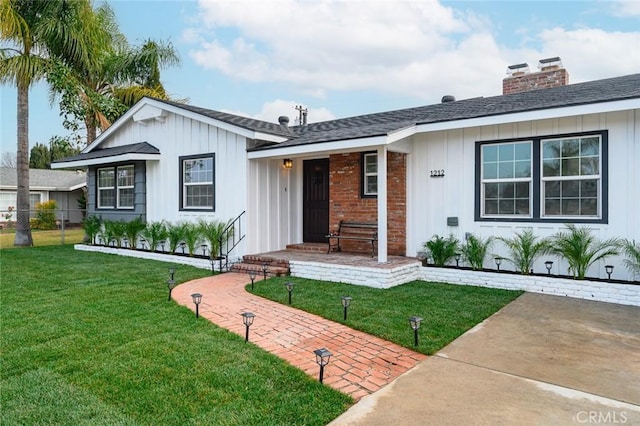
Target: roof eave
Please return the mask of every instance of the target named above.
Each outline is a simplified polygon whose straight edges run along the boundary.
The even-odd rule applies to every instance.
[[[51,164],[51,169],[61,169],[75,167],[84,167],[96,165],[111,164],[130,161],[160,161],[160,154],[151,154],[129,153],[118,155],[105,157],[93,158],[81,160],[75,160],[64,162],[56,162]]]

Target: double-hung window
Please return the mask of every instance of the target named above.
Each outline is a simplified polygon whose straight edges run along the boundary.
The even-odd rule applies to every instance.
[[[97,207],[104,209],[110,208],[125,209],[133,209],[135,192],[134,186],[135,180],[135,169],[133,165],[126,165],[117,167],[101,168],[97,170]]]
[[[180,157],[181,201],[181,210],[215,210],[215,153],[198,156]]]
[[[373,197],[377,196],[378,171],[377,162],[377,153],[364,153],[362,156],[362,170],[363,174],[362,179],[362,193],[363,197]]]
[[[607,131],[539,137],[524,139],[477,142],[476,149],[476,220],[578,222],[607,223]]]

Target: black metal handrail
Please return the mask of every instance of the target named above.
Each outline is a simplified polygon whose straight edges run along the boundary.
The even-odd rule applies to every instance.
[[[223,260],[224,262],[224,268],[227,269],[228,265],[229,254],[240,242],[246,235],[242,233],[242,222],[241,220],[246,211],[244,211],[232,221],[229,224],[222,232],[219,241],[220,252],[219,265],[219,271],[223,272]]]

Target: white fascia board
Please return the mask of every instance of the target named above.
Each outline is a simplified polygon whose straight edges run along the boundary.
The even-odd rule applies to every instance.
[[[86,180],[84,183],[78,184],[73,186],[69,188],[69,191],[73,191],[87,186]]]
[[[151,104],[153,105],[154,101],[148,98],[144,98],[131,108],[104,131],[89,145],[82,150],[81,153],[87,153],[92,151],[98,146],[111,134],[121,127],[139,111],[146,105]]]
[[[310,154],[325,153],[331,152],[361,150],[368,150],[381,145],[387,144],[388,136],[377,136],[377,137],[353,139],[345,140],[316,143],[311,144],[287,147],[270,149],[269,150],[248,152],[248,159],[252,159],[275,158],[289,156],[302,156]]]
[[[630,99],[621,101],[598,103],[568,107],[554,108],[532,111],[498,115],[492,116],[441,122],[436,123],[420,124],[416,126],[416,133],[449,130],[492,125],[508,124],[527,121],[532,121],[567,117],[592,114],[614,112],[627,110],[640,109],[640,99]]]
[[[51,164],[51,169],[61,169],[75,167],[84,167],[94,165],[111,164],[119,162],[136,161],[156,161],[160,160],[160,154],[144,154],[130,153],[116,156],[96,158],[90,159]]]
[[[388,134],[387,144],[391,144],[414,135],[416,132],[416,126],[412,125],[407,127],[390,132]]]

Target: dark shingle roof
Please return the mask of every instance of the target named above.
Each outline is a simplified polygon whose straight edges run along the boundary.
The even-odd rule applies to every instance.
[[[29,169],[29,185],[31,189],[41,189],[64,190],[68,191],[74,188],[81,186],[86,185],[86,175],[84,172],[53,170],[43,169]],[[0,167],[0,185],[4,188],[17,188],[17,172],[15,168]]]
[[[291,128],[278,124],[236,115],[180,103],[153,98],[156,102],[157,101],[183,109],[211,118],[240,127],[248,130],[270,134],[289,138],[294,136]]]
[[[100,149],[96,149],[90,152],[69,157],[54,161],[55,164],[85,160],[91,159],[112,157],[120,155],[136,153],[139,154],[160,154],[160,151],[155,147],[146,142],[139,143]]]
[[[284,147],[350,139],[379,136],[414,125],[436,123],[548,109],[640,98],[640,73],[626,76],[506,95],[476,98],[392,111],[371,114],[293,127],[291,129],[296,137],[278,144],[256,148],[255,150],[275,149]]]

